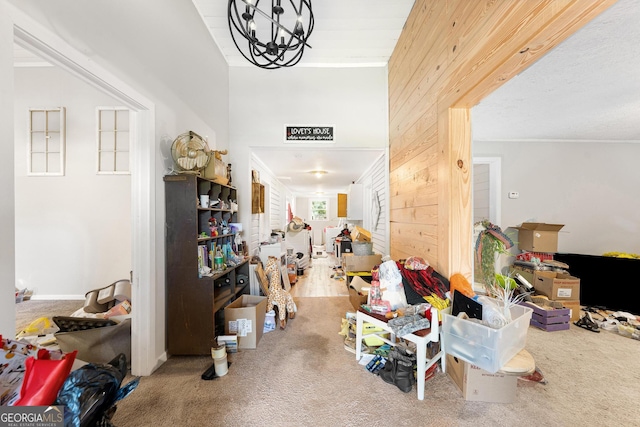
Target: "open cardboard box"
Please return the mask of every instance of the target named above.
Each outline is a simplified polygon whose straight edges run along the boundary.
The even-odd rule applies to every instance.
[[[580,279],[576,277],[567,274],[549,271],[535,271],[533,286],[536,290],[536,292],[546,296],[552,300],[580,300]]]
[[[355,242],[357,241],[364,242],[371,242],[371,233],[367,230],[363,229],[363,228],[358,226],[354,226],[353,229],[350,234],[351,240]]]
[[[263,333],[267,302],[267,297],[248,295],[242,295],[224,308],[225,328],[225,335],[238,335],[238,349],[256,349]]]
[[[354,276],[350,283],[348,288],[350,301],[355,310],[358,310],[362,304],[366,304],[368,300],[368,292],[370,285],[365,280],[358,276]]]
[[[519,249],[529,251],[535,252],[554,253],[558,251],[558,232],[565,226],[561,224],[531,223],[525,222],[519,227],[513,227],[519,230],[518,237],[518,243]]]

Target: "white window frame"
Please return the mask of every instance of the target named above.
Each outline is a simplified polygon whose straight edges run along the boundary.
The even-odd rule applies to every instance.
[[[330,220],[330,201],[328,198],[322,197],[317,197],[315,198],[311,198],[309,201],[309,214],[310,220],[315,221],[326,221]],[[324,202],[325,202],[326,206],[326,214],[324,219],[316,219],[314,216],[313,206],[313,202],[319,202],[317,201]]]
[[[101,106],[96,108],[96,170],[98,175],[130,175],[131,157],[131,152],[132,118],[130,109],[125,107],[109,107]],[[114,129],[102,129],[101,113],[105,111],[110,111],[114,112]],[[113,170],[101,170],[101,155],[106,152],[113,153]],[[102,140],[102,132],[114,132],[113,149],[103,149],[101,144]],[[117,116],[117,111],[126,111],[129,113],[128,126],[125,130],[118,127]],[[126,150],[118,150],[117,139],[117,132],[127,132],[128,136],[128,145]],[[128,152],[128,164],[126,170],[118,170],[117,161],[119,153]]]
[[[65,176],[65,157],[66,135],[66,112],[65,107],[45,107],[43,108],[29,108],[28,133],[27,156],[27,176]],[[33,147],[34,143],[34,134],[44,133],[44,146],[43,151],[34,151]],[[34,171],[33,154],[44,154],[44,170]],[[50,151],[49,142],[53,134],[58,134],[59,138],[59,151]],[[40,129],[34,129],[34,114],[43,113],[44,117],[43,124],[44,128]],[[49,158],[51,154],[59,154],[58,162],[58,171],[50,172],[50,162]],[[57,120],[58,122],[58,130],[51,130],[50,124]],[[58,119],[49,116],[58,115]]]

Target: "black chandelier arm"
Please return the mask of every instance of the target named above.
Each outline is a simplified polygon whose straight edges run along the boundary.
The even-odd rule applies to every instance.
[[[306,39],[311,34],[311,30],[313,27],[312,23],[306,38],[303,38],[295,34],[282,25],[264,12],[255,6],[247,0],[241,0],[244,4],[256,11],[279,28],[298,40],[310,48],[313,48],[306,43]],[[313,23],[313,16],[310,5],[308,5],[310,16],[310,22]],[[296,10],[295,6],[292,2],[293,7],[296,12],[296,15],[300,16],[300,11]]]
[[[284,56],[287,51],[282,49],[279,54],[271,59],[266,51],[261,51],[249,42],[248,44],[248,48],[252,58],[252,62],[261,67],[267,68],[260,64],[257,57],[261,58],[270,65],[275,65],[279,61],[284,61]],[[288,60],[272,68],[285,67],[289,67],[297,64],[300,60],[304,51],[304,46],[300,46],[302,47]]]

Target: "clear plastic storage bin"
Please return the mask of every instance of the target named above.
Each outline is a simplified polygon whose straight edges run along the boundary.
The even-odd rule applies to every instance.
[[[527,307],[517,305],[510,308],[512,318],[512,322],[500,329],[494,329],[472,321],[455,317],[443,312],[442,327],[442,342],[445,353],[459,358],[489,372],[494,373],[501,369],[506,363],[525,347],[527,334],[532,313],[532,309]]]

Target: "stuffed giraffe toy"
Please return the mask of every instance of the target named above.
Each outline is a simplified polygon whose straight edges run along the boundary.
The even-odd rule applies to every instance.
[[[271,311],[274,305],[278,307],[279,318],[280,322],[280,328],[285,330],[286,324],[286,316],[288,311],[289,318],[293,319],[297,310],[296,305],[290,293],[284,289],[282,287],[280,279],[280,270],[278,266],[277,258],[270,256],[265,269],[265,272],[269,278],[269,292],[266,311]]]

